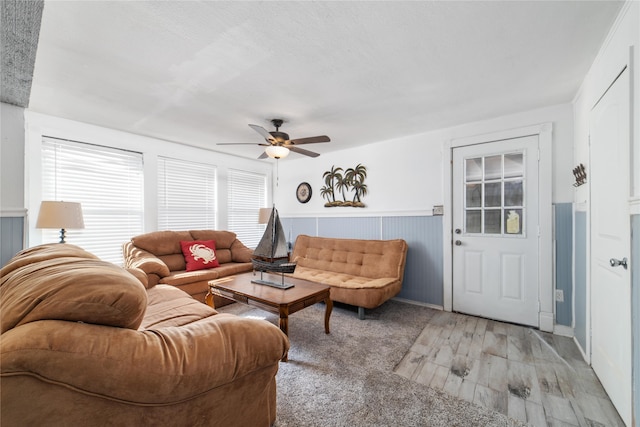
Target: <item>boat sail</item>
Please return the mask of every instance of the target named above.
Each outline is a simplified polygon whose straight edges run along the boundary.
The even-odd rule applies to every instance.
[[[264,272],[293,273],[296,266],[296,262],[289,262],[287,243],[275,205],[272,209],[270,217],[264,234],[253,254],[252,259],[254,270]]]

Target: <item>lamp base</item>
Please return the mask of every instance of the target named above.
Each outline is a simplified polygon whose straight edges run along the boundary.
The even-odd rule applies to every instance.
[[[60,239],[59,243],[66,243],[65,241],[66,235],[66,231],[63,227],[60,231]]]

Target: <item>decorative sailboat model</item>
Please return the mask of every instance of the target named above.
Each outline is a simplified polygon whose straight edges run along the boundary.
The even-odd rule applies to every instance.
[[[260,279],[252,280],[252,283],[267,285],[283,289],[288,289],[295,285],[284,283],[284,273],[294,273],[296,262],[289,262],[287,243],[275,205],[272,210],[263,236],[253,253],[252,260],[254,271],[261,271]],[[281,283],[279,283],[263,280],[263,272],[281,273],[282,277]]]

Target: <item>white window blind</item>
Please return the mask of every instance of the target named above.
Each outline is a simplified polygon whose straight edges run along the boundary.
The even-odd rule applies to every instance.
[[[164,157],[158,157],[158,230],[183,230],[216,229],[216,205],[217,194],[216,185],[216,166]]]
[[[256,247],[264,233],[265,224],[258,224],[258,219],[259,209],[266,206],[266,197],[267,175],[245,171],[230,169],[228,177],[228,222],[229,230],[235,232],[239,240],[247,246],[252,248]]]
[[[68,230],[66,241],[81,247],[104,260],[123,265],[122,244],[143,231],[143,158],[141,153],[115,149],[96,145],[47,137],[43,137],[42,146],[42,199],[75,202],[81,202],[85,227],[81,230]],[[59,231],[44,229],[43,234],[43,242],[58,242]]]

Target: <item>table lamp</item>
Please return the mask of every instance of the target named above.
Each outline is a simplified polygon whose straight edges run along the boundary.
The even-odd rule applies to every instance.
[[[60,229],[60,243],[65,243],[65,237],[66,229],[83,229],[84,225],[81,204],[75,202],[53,201],[42,201],[36,225],[36,228],[43,229]]]
[[[258,224],[267,224],[269,220],[272,210],[272,208],[261,208],[260,207],[259,212]]]

